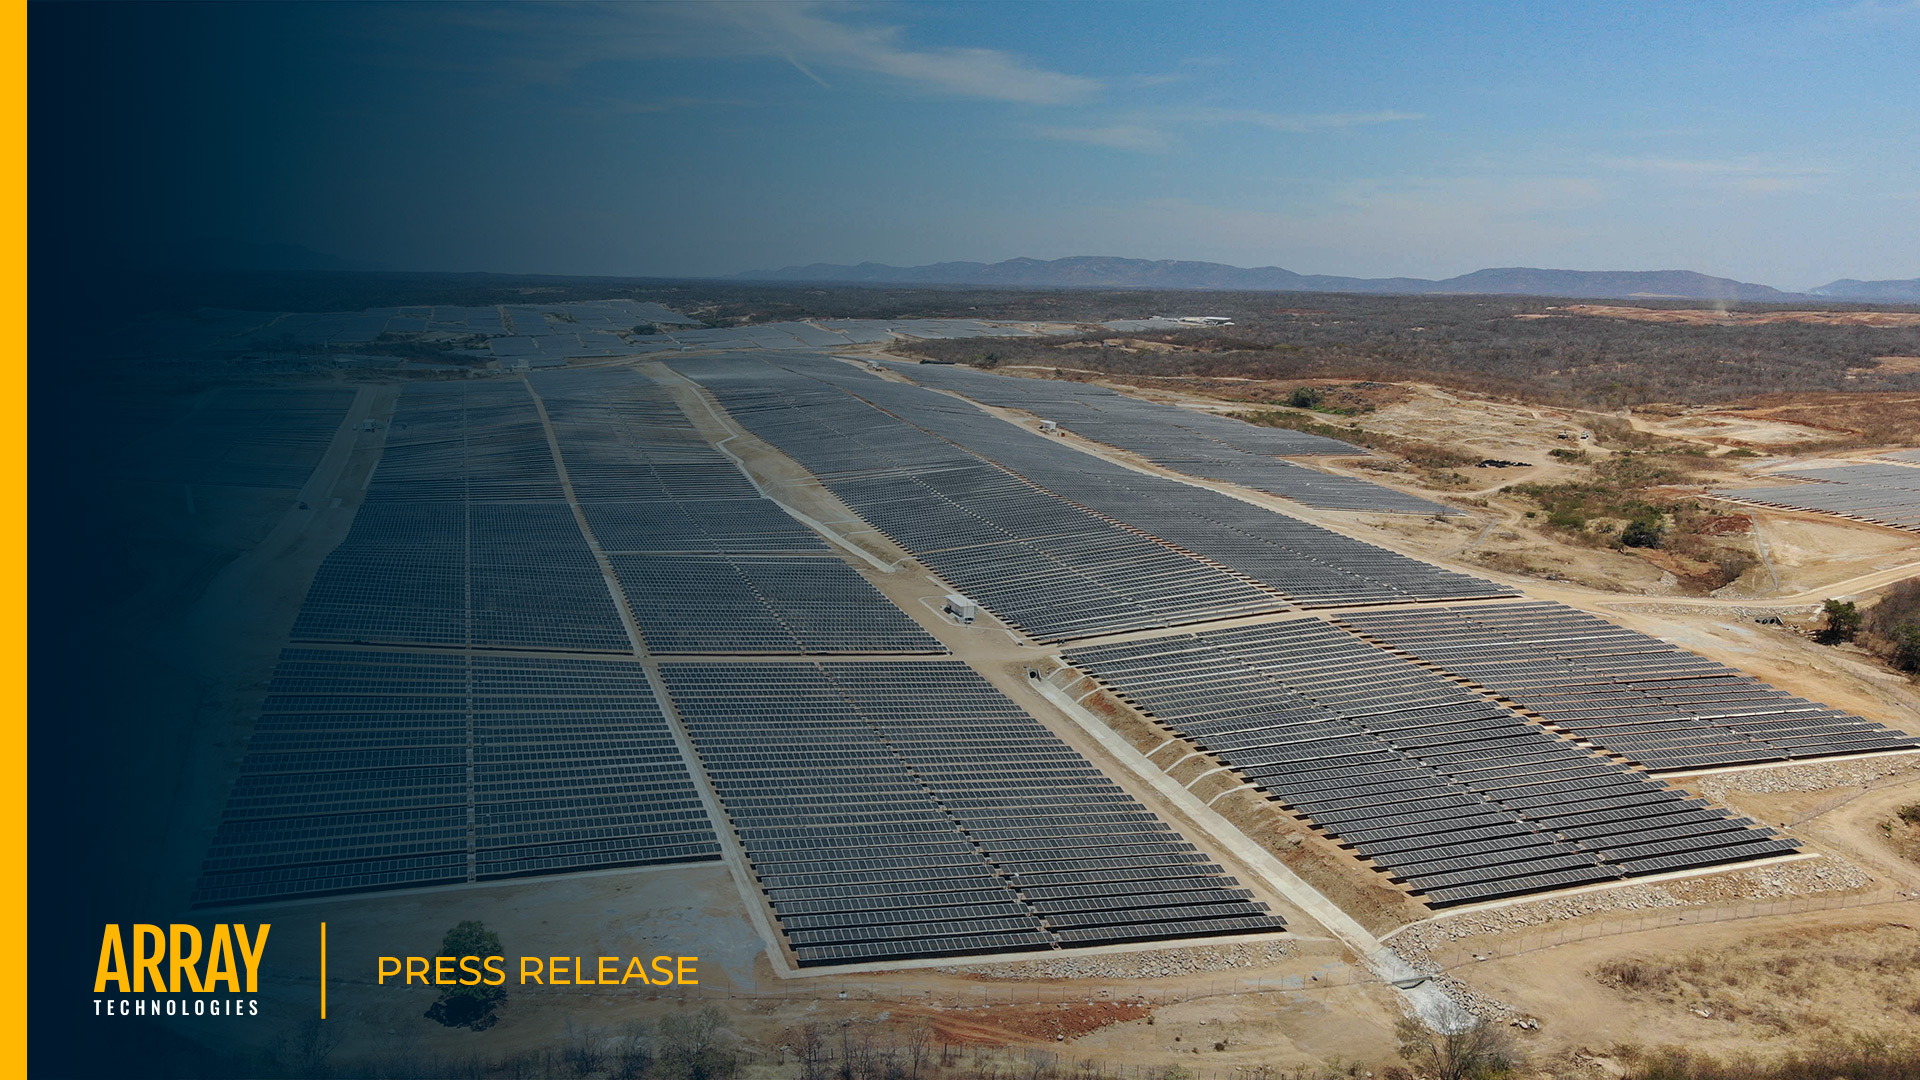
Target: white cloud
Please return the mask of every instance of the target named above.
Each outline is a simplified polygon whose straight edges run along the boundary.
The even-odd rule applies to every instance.
[[[1345,274],[1370,277],[1404,275],[1440,278],[1491,265],[1580,265],[1582,251],[1608,232],[1604,221],[1592,222],[1608,194],[1600,184],[1582,177],[1424,178],[1408,181],[1362,180],[1276,207],[1227,206],[1174,198],[1094,208],[1053,228],[1079,233],[1057,247],[1083,246],[1114,235],[1128,235],[1134,253],[1149,257],[1210,259],[1243,266],[1276,265],[1302,273]]]
[[[1041,127],[1032,129],[1034,134],[1041,138],[1081,143],[1144,153],[1163,153],[1173,148],[1173,140],[1164,132],[1154,128],[1136,125],[1115,125],[1100,127]]]
[[[904,45],[905,30],[894,26],[859,26],[829,18],[817,5],[802,3],[719,4],[712,9],[750,29],[801,70],[821,82],[805,65],[834,66],[876,73],[957,96],[1048,105],[1071,104],[1091,99],[1102,89],[1099,80],[1037,68],[1019,56],[999,50],[978,48],[913,49]]]
[[[1664,177],[1679,183],[1756,194],[1768,194],[1809,189],[1833,173],[1826,167],[1773,162],[1753,157],[1720,159],[1686,159],[1647,157],[1611,157],[1599,159],[1599,164],[1613,170]]]
[[[835,89],[834,72],[876,73],[903,85],[950,96],[1045,105],[1079,104],[1097,98],[1106,85],[1099,79],[1045,69],[1016,54],[997,49],[911,46],[904,27],[846,18],[845,11],[862,9],[800,1],[544,5],[533,18],[526,8],[453,5],[399,5],[389,19],[376,22],[365,31],[392,45],[419,40],[447,42],[443,53],[424,59],[412,52],[397,53],[408,64],[487,73],[497,82],[561,83],[588,66],[609,61],[642,59],[763,58],[785,62],[822,88]],[[507,39],[512,47],[504,54],[488,50],[483,64],[463,54],[458,44],[467,34]]]
[[[1283,133],[1299,134],[1381,124],[1424,120],[1424,114],[1396,111],[1382,111],[1358,113],[1287,114],[1245,109],[1210,109],[1193,112],[1193,118],[1198,122],[1221,124],[1248,124]]]

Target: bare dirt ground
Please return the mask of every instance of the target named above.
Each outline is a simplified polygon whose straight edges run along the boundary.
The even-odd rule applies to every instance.
[[[1574,304],[1550,309],[1546,312],[1516,315],[1521,319],[1585,316],[1695,325],[1754,325],[1788,323],[1819,325],[1910,326],[1920,325],[1920,312],[1835,311],[1789,311],[1745,312],[1708,309],[1654,309],[1614,305]]]
[[[722,1009],[749,1056],[748,1077],[793,1077],[797,1036],[808,1024],[895,1046],[924,1028],[955,1070],[1014,1072],[1037,1061],[1090,1061],[1114,1073],[1179,1067],[1220,1080],[1254,1067],[1391,1061],[1401,996],[1363,974],[1349,952],[1224,851],[1220,861],[1288,918],[1292,937],[1238,946],[1142,947],[1043,962],[966,964],[780,979],[769,962],[742,892],[723,866],[624,871],[253,908],[243,918],[275,921],[276,946],[296,971],[318,964],[317,923],[328,921],[339,1059],[415,1063],[387,1075],[477,1056],[493,1061],[586,1039],[611,1042],[626,1025],[711,1005]],[[1647,929],[1502,957],[1501,944],[1525,941],[1541,924],[1522,922],[1479,935],[1492,959],[1452,972],[1468,995],[1541,1020],[1540,1031],[1521,1033],[1538,1055],[1572,1055],[1619,1040],[1692,1042],[1702,1046],[1783,1045],[1805,1032],[1881,1030],[1903,1019],[1897,975],[1912,972],[1920,871],[1881,827],[1900,805],[1920,800],[1914,782],[1883,785],[1842,803],[1856,777],[1752,770],[1692,780],[1701,791],[1769,822],[1787,821],[1820,858],[1657,885],[1672,905],[1719,904],[1776,895],[1885,898],[1885,905]],[[1429,386],[1385,391],[1367,423],[1420,438],[1445,429],[1474,454],[1532,462],[1529,469],[1477,470],[1460,520],[1313,511],[1247,492],[1246,499],[1423,558],[1523,583],[1531,594],[1561,600],[1701,651],[1803,695],[1895,724],[1920,720],[1910,684],[1855,656],[1814,645],[1788,628],[1755,625],[1747,611],[1817,602],[1818,591],[1920,563],[1913,535],[1850,523],[1746,510],[1772,557],[1773,577],[1748,598],[1663,596],[1662,569],[1632,556],[1571,547],[1540,535],[1500,490],[1512,482],[1574,475],[1552,449],[1610,450],[1579,439],[1581,415],[1474,399]],[[243,662],[194,668],[193,708],[168,722],[218,751],[185,780],[153,774],[152,784],[187,786],[164,840],[147,833],[156,896],[178,905],[223,797],[277,644],[319,559],[344,530],[376,447],[355,443],[311,517],[288,523],[284,509],[244,512],[234,527],[263,554],[173,585],[203,599],[194,651]],[[747,437],[727,443],[768,491],[845,540],[849,562],[992,681],[1199,843],[1203,832],[1034,693],[1024,671],[1046,653],[988,618],[968,628],[940,618],[933,602],[944,589],[783,456]],[[445,1029],[421,1018],[435,991],[371,986],[379,955],[432,955],[445,929],[464,918],[482,918],[514,956],[701,955],[698,989],[515,988],[496,1028],[480,1033]],[[1420,906],[1259,798],[1226,794],[1212,808],[1377,932],[1423,917]],[[1674,436],[1790,447],[1806,440],[1792,421],[1756,417],[1726,429],[1699,424]],[[262,989],[286,1017],[310,1016],[319,985],[289,977]],[[1551,922],[1603,919],[1639,894],[1616,889],[1591,913],[1546,908]],[[1662,974],[1630,985],[1594,974],[1641,956]],[[1144,753],[1162,740],[1115,708],[1111,725]],[[1432,495],[1410,475],[1352,472]],[[1872,995],[1849,1012],[1841,996],[1851,979]],[[695,416],[716,438],[739,434],[717,416]],[[1788,1001],[1781,970],[1814,980]],[[262,1041],[293,1038],[291,1024],[256,1028]],[[1220,408],[1222,400],[1181,392],[1166,397]],[[1204,800],[1225,789],[1194,784]]]

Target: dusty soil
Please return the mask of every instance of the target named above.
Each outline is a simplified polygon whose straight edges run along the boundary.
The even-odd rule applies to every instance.
[[[1574,316],[1617,318],[1638,321],[1700,325],[1754,325],[1788,323],[1819,325],[1858,325],[1892,327],[1920,325],[1920,312],[1833,311],[1792,311],[1744,312],[1707,309],[1652,309],[1613,305],[1576,304],[1550,309],[1545,313],[1523,314],[1515,318],[1544,318]]]
[[[448,1061],[552,1049],[586,1033],[610,1041],[626,1024],[711,1005],[723,1010],[749,1057],[749,1078],[791,1077],[794,1034],[810,1022],[900,1043],[913,1028],[930,1028],[939,1041],[1012,1067],[1043,1053],[1113,1069],[1183,1067],[1224,1077],[1236,1070],[1343,1060],[1389,1063],[1401,999],[1388,987],[1358,980],[1351,959],[1308,918],[1270,896],[1298,936],[1243,954],[1182,947],[1073,958],[1090,966],[1069,977],[995,964],[779,979],[748,915],[754,894],[719,864],[659,871],[625,871],[264,907],[285,971],[262,990],[279,1016],[308,1017],[317,998],[318,922],[327,920],[339,1060]],[[1651,930],[1588,940],[1471,965],[1455,974],[1473,993],[1544,1021],[1524,1038],[1546,1052],[1623,1038],[1723,1046],[1782,1041],[1780,1017],[1796,1031],[1867,1030],[1904,1005],[1881,991],[1883,963],[1911,963],[1914,946],[1893,923],[1917,923],[1879,907]],[[1630,556],[1566,546],[1539,535],[1500,493],[1509,482],[1574,474],[1549,451],[1577,445],[1599,455],[1578,414],[1485,401],[1427,386],[1368,389],[1380,429],[1422,438],[1444,429],[1477,455],[1532,462],[1530,469],[1490,470],[1463,502],[1473,516],[1444,520],[1309,511],[1262,496],[1252,501],[1439,563],[1530,577],[1528,591],[1591,609],[1733,664],[1795,692],[1892,723],[1920,718],[1910,684],[1779,627],[1753,625],[1747,600],[1661,601],[1662,569]],[[273,654],[314,565],[344,529],[372,456],[361,446],[342,464],[336,489],[344,502],[287,528],[274,570],[201,568],[172,587],[206,594],[200,615],[255,595],[243,629],[194,624],[194,634],[230,634],[222,648],[244,661],[222,672],[195,670],[185,724],[202,723],[191,738],[222,748],[187,785],[178,822],[153,824],[154,894],[177,905],[225,791]],[[1673,905],[1827,892],[1920,897],[1920,870],[1878,827],[1918,793],[1890,783],[1833,805],[1844,778],[1781,791],[1753,770],[1704,790],[1768,822],[1788,821],[1822,858],[1659,885]],[[435,991],[375,986],[377,956],[431,954],[445,928],[466,917],[486,920],[513,955],[621,956],[699,952],[703,982],[695,989],[516,988],[495,1029],[480,1033],[444,1029],[421,1018]],[[1051,715],[1023,674],[1040,652],[988,619],[965,629],[943,622],[925,603],[941,586],[909,562],[885,573],[849,550],[848,561],[997,685],[1204,847],[1205,839],[1074,725]],[[1872,527],[1743,509],[1778,574],[1755,594],[1803,602],[1816,591],[1920,561],[1913,536]],[[1423,917],[1424,908],[1262,798],[1230,793],[1212,807],[1376,932]],[[779,498],[821,521],[875,563],[894,564],[905,554],[869,530],[784,457],[744,437],[728,444]],[[1798,444],[1794,416],[1753,415],[1726,430],[1699,425],[1691,438]],[[1603,963],[1640,954],[1678,968],[1665,983],[1620,987],[1592,977]],[[1790,957],[1789,971],[1819,975],[1805,1002],[1760,1007]],[[1165,736],[1120,706],[1101,715],[1143,753]],[[282,526],[281,513],[248,506],[229,525],[250,545]],[[1687,965],[1695,952],[1733,957],[1739,980],[1707,985]],[[1874,987],[1873,1007],[1842,1017],[1836,996],[1853,976]],[[1490,944],[1539,932],[1524,920],[1482,935]],[[1550,920],[1602,919],[1617,906],[1581,912],[1543,908]],[[1191,404],[1218,387],[1182,386],[1164,396]],[[264,1042],[292,1034],[278,1024],[253,1029]],[[1241,865],[1221,859],[1247,886],[1264,890]],[[724,430],[721,420],[695,412],[703,429]],[[1388,474],[1387,482],[1422,491],[1411,477]],[[1194,785],[1203,800],[1216,794],[1211,778]],[[217,529],[204,506],[193,528]],[[1637,902],[1617,889],[1605,903]]]
[[[937,1038],[943,1042],[1000,1046],[1024,1041],[1077,1039],[1107,1026],[1147,1017],[1154,1010],[1142,1002],[1098,1001],[1077,1003],[989,1006],[960,1014],[933,1010],[901,1009],[895,1013],[903,1019],[919,1013],[928,1019]]]
[[[1760,397],[1717,411],[1726,415],[1788,423],[1828,432],[1830,443],[1864,451],[1873,448],[1908,448],[1920,444],[1920,396],[1900,393],[1806,393]]]

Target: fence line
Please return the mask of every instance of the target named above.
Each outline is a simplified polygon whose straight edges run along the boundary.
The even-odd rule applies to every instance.
[[[1785,823],[1786,827],[1794,827],[1837,808],[1878,789],[1920,778],[1920,773],[1910,768],[1896,770],[1873,779],[1862,785],[1841,791]]]
[[[1890,899],[1860,894],[1829,894],[1712,906],[1644,909],[1630,916],[1587,923],[1565,923],[1530,934],[1475,943],[1471,938],[1426,947],[1434,968],[1447,972],[1485,960],[1526,954],[1570,943],[1685,925],[1703,925],[1783,915],[1879,906],[1920,906],[1915,899]]]
[[[511,987],[511,994],[525,998],[613,998],[691,1003],[776,999],[877,1002],[910,1006],[918,999],[949,1001],[947,1006],[1006,1006],[1056,1003],[1164,1005],[1253,994],[1321,992],[1384,982],[1374,971],[1333,959],[1309,975],[1249,977],[1220,974],[1207,975],[1205,984],[1183,988],[1158,986],[1114,976],[1090,978],[1063,976],[1062,980],[1004,981],[917,991],[831,977],[796,979],[770,985],[738,986],[723,974],[696,985],[654,989],[645,987],[551,986]],[[1715,906],[1647,909],[1625,917],[1586,923],[1563,923],[1521,936],[1470,938],[1427,947],[1425,958],[1411,958],[1423,972],[1450,973],[1483,961],[1528,954],[1571,943],[1685,925],[1706,925],[1793,914],[1881,906],[1920,905],[1920,901],[1844,894],[1793,898]],[[336,977],[328,981],[337,987],[377,985],[373,979]],[[292,977],[289,982],[314,983],[313,977]],[[894,972],[871,972],[882,979]]]

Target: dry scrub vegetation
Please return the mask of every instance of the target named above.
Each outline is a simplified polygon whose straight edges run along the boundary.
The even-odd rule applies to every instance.
[[[1874,325],[1860,320],[1660,322],[1566,309],[1535,297],[1386,297],[1314,295],[1310,311],[1285,294],[1190,293],[1090,294],[1061,295],[1054,317],[1076,309],[1086,321],[1136,317],[1147,299],[1153,310],[1215,314],[1234,318],[1232,328],[1120,334],[1105,329],[1078,338],[921,341],[910,348],[926,357],[985,366],[1012,364],[1085,368],[1116,376],[1427,381],[1501,397],[1593,408],[1616,408],[1658,401],[1698,404],[1782,394],[1916,389],[1916,376],[1879,361],[1882,356],[1920,354],[1920,325],[1904,310],[1896,325]],[[1742,305],[1742,314],[1775,310],[1762,305]],[[1855,316],[1859,309],[1836,304],[1831,311]],[[1560,316],[1526,319],[1525,314]]]
[[[1891,1039],[1910,1034],[1920,1023],[1920,933],[1906,923],[1888,922],[1875,927],[1797,930],[1757,937],[1727,946],[1676,955],[1622,957],[1600,965],[1592,977],[1623,995],[1743,1026],[1757,1039],[1792,1044],[1824,1040]]]

